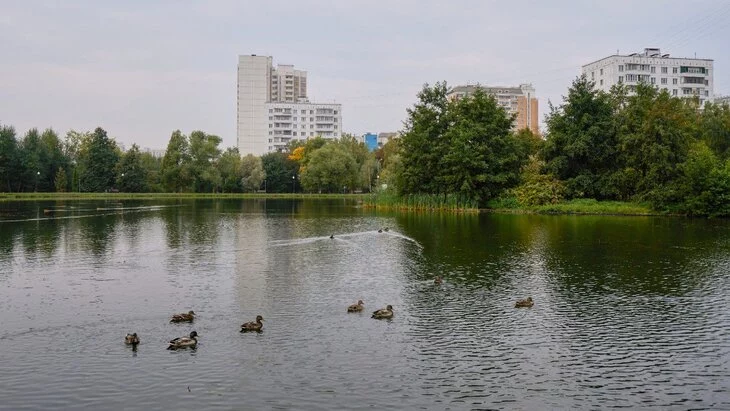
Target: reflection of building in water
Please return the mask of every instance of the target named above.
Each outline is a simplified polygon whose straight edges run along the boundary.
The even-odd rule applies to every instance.
[[[240,202],[240,213],[236,217],[233,223],[234,263],[234,277],[235,297],[241,309],[260,311],[261,307],[252,306],[252,304],[260,304],[260,294],[266,291],[267,276],[265,275],[269,265],[269,231],[267,226],[266,209],[266,200],[246,200]]]

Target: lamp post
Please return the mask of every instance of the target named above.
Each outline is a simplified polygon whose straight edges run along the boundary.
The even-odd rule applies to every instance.
[[[120,190],[118,191],[122,191],[123,184],[123,180],[124,180],[125,173],[121,173],[120,184]]]
[[[292,193],[296,192],[295,191],[295,177],[293,174],[292,179]]]
[[[35,187],[34,192],[38,192],[37,191],[38,180],[40,175],[40,171],[37,171],[36,176]]]

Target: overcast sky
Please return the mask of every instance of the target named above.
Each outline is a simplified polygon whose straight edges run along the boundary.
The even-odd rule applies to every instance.
[[[275,64],[291,64],[308,72],[308,95],[314,102],[337,102],[343,104],[343,130],[357,134],[398,130],[421,85],[446,80],[451,85],[468,82],[495,85],[533,84],[540,101],[540,118],[547,110],[548,99],[558,104],[582,65],[619,51],[623,54],[654,46],[673,56],[714,58],[715,94],[730,94],[730,0],[562,1],[449,1],[399,0],[197,1],[97,0],[19,1],[0,0],[0,123],[13,125],[21,135],[31,127],[52,128],[64,135],[70,129],[84,131],[100,126],[121,143],[163,150],[173,130],[180,129],[187,134],[197,129],[222,136],[224,148],[236,145],[236,67],[238,54],[273,55]]]

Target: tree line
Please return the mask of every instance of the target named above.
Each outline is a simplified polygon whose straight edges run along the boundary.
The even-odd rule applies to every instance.
[[[272,193],[309,192],[329,193],[369,190],[377,170],[376,157],[351,135],[345,135],[339,140],[331,141],[318,137],[304,142],[294,141],[286,152],[274,152],[259,156],[249,155],[241,156],[237,148],[220,149],[221,137],[196,130],[188,136],[177,130],[172,133],[163,158],[144,152],[134,143],[126,152],[100,127],[91,132],[69,131],[62,140],[52,128],[41,132],[36,129],[29,130],[22,138],[18,138],[14,127],[0,124],[0,191],[7,192],[159,192],[234,193],[264,191]]]
[[[645,202],[657,210],[697,215],[730,215],[730,107],[708,103],[700,108],[698,99],[679,98],[648,84],[640,84],[631,90],[621,84],[607,92],[596,90],[594,83],[583,76],[573,82],[561,105],[550,105],[544,139],[526,130],[510,131],[514,119],[491,97],[479,90],[467,98],[449,100],[446,83],[424,86],[415,105],[409,110],[402,137],[393,147],[384,147],[384,168],[381,174],[399,195],[429,194],[435,196],[456,196],[464,201],[484,207],[496,199],[513,199],[523,207],[583,198]]]

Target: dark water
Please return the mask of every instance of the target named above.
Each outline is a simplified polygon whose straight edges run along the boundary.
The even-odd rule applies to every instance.
[[[0,408],[5,409],[212,409],[607,409],[730,409],[730,221],[641,217],[385,214],[363,209],[348,201],[210,201],[0,203]],[[201,336],[197,351],[165,351],[166,341],[195,329]],[[261,313],[265,320],[263,333],[239,334],[239,325]],[[199,315],[194,325],[167,323],[171,314],[194,309]],[[369,311],[392,304],[396,315],[390,322],[370,319]],[[143,341],[135,353],[122,343],[126,332],[137,332]],[[536,303],[532,309],[513,309],[515,300],[531,295]],[[345,308],[359,299],[365,300],[365,314],[347,314]],[[444,285],[433,286],[434,275],[445,277]],[[45,208],[58,208],[54,214],[43,214]]]

